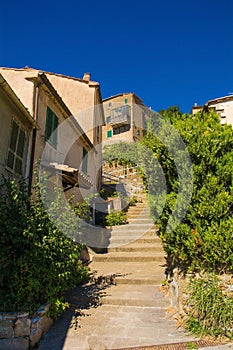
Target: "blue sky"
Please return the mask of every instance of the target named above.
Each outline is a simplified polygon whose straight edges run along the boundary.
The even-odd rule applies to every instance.
[[[9,1],[2,2],[1,9],[0,40],[0,66],[21,67],[28,66],[54,72],[80,77],[86,72],[91,72],[92,79],[100,82],[103,98],[122,92],[135,92],[149,106],[155,111],[178,104],[183,112],[189,112],[194,102],[201,104],[210,99],[226,95],[233,91],[233,0],[147,0],[89,1],[69,0],[61,2],[55,1]]]

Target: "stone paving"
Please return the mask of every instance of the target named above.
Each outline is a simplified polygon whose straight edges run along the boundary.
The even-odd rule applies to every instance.
[[[98,288],[98,282],[84,289],[80,288],[73,291],[70,296],[70,301],[74,306],[74,310],[69,310],[56,322],[40,345],[39,350],[84,350],[125,349],[129,348],[140,349],[183,349],[181,344],[199,341],[194,336],[190,335],[182,328],[177,328],[175,321],[167,312],[171,302],[158,290],[164,277],[166,263],[160,240],[156,234],[156,228],[148,215],[148,210],[143,203],[129,209],[129,224],[112,230],[109,251],[104,254],[94,254],[93,261],[90,266],[97,282],[104,276],[107,282]],[[174,343],[180,345],[181,347],[175,347]],[[98,300],[95,304],[95,295]],[[214,349],[225,348],[221,346]],[[225,349],[230,349],[229,345]],[[145,226],[143,231],[143,222]]]

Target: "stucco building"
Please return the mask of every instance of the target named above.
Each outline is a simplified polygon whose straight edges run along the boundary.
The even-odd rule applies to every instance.
[[[204,110],[208,110],[212,109],[218,114],[220,118],[221,124],[229,124],[233,125],[233,95],[230,95],[226,96],[207,101],[204,106],[196,106],[198,105],[193,106],[192,110],[192,114],[195,114],[204,109]]]
[[[88,189],[88,193],[94,193],[99,190],[101,182],[101,147],[102,135],[101,131],[104,119],[100,89],[99,84],[91,81],[89,74],[84,75],[84,79],[73,78],[62,75],[45,72],[25,67],[27,68],[20,69],[0,68],[0,72],[4,80],[11,88],[24,108],[24,112],[30,116],[31,126],[30,142],[25,143],[25,153],[31,164],[23,175],[28,175],[31,181],[33,171],[38,161],[46,170],[51,172],[51,176],[57,173],[61,175],[64,188],[67,192],[75,189],[77,200],[82,200],[82,196],[78,188]],[[5,119],[1,122],[5,125]],[[4,127],[9,129],[9,125]]]
[[[103,100],[103,105],[105,117],[105,121],[106,125],[102,129],[104,143],[113,143],[121,141],[134,142],[140,141],[144,134],[146,127],[146,122],[148,119],[147,113],[147,109],[140,98],[134,93],[121,93],[110,97]]]

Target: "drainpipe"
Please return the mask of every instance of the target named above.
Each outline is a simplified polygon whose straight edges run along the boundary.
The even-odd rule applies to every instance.
[[[36,141],[37,130],[35,128],[33,129],[32,142],[31,150],[30,163],[29,175],[28,192],[29,196],[31,195],[32,185],[33,172],[34,164],[35,149]],[[41,82],[36,85],[35,89],[34,102],[33,117],[38,123],[38,108],[39,92],[39,88],[43,83]]]

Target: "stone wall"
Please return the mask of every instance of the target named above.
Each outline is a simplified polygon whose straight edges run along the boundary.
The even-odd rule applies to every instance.
[[[36,343],[38,343],[41,338],[49,329],[53,323],[53,320],[47,316],[50,306],[49,304],[45,304],[37,310],[33,317],[26,312],[20,312],[0,313],[0,349],[9,350],[26,350],[34,347]]]

